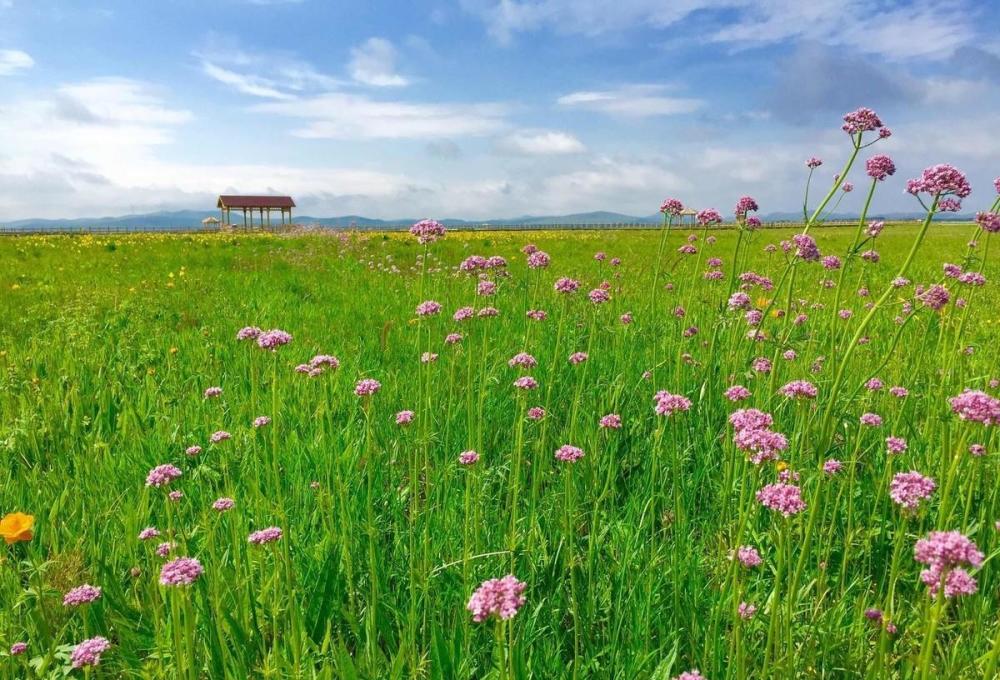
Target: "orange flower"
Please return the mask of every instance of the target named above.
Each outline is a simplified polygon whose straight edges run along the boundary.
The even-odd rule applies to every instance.
[[[6,514],[0,521],[0,534],[5,540],[8,545],[18,542],[31,540],[33,536],[34,516],[19,512]]]

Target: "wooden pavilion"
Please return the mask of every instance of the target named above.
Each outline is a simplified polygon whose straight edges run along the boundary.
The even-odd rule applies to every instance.
[[[216,207],[221,211],[223,225],[231,227],[231,210],[235,209],[243,212],[243,227],[248,228],[254,228],[254,212],[259,214],[259,226],[269,228],[271,224],[271,212],[276,210],[280,212],[280,224],[285,225],[287,212],[287,224],[291,224],[292,210],[295,206],[293,199],[289,196],[237,195],[219,195]]]

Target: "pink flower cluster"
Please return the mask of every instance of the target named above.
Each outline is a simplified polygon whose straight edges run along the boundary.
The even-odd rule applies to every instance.
[[[565,462],[574,463],[586,455],[581,448],[568,444],[564,444],[557,449],[554,455],[556,459]]]
[[[70,656],[71,664],[73,668],[81,668],[87,666],[95,666],[100,665],[101,655],[110,649],[110,642],[102,636],[97,636],[78,643],[73,649]]]
[[[908,510],[915,510],[919,505],[921,501],[930,497],[936,487],[934,480],[915,471],[897,473],[891,481],[889,492],[892,500],[899,505]]]
[[[790,382],[778,389],[779,393],[788,398],[801,398],[812,399],[817,397],[818,391],[816,387],[811,382],[800,380],[796,380]]]
[[[356,383],[355,392],[356,396],[370,396],[379,391],[381,387],[381,383],[375,379],[365,378],[360,380]]]
[[[673,198],[668,198],[663,201],[660,208],[660,212],[674,216],[679,216],[684,207],[680,200]]]
[[[518,611],[526,602],[524,594],[527,585],[512,575],[508,575],[500,579],[491,579],[483,582],[470,598],[466,608],[472,613],[473,621],[480,623],[491,617],[495,617],[500,620],[508,620],[514,617]]]
[[[971,187],[964,173],[949,164],[938,164],[925,169],[920,178],[907,180],[906,191],[914,195],[925,193],[935,196],[955,195],[960,198],[966,198],[971,192]]]
[[[277,541],[282,537],[283,533],[282,529],[276,526],[272,526],[264,529],[253,532],[248,536],[248,542],[255,545],[262,545],[272,543]]]
[[[437,221],[432,219],[424,219],[413,224],[409,230],[412,235],[415,236],[420,244],[428,244],[433,242],[444,236],[446,231],[443,225]]]
[[[696,220],[699,225],[703,226],[707,226],[711,224],[718,224],[722,222],[722,216],[717,210],[709,208],[699,211],[696,215]]]
[[[889,176],[893,175],[896,171],[896,167],[890,156],[879,154],[868,159],[866,163],[866,171],[869,177],[877,181],[883,181]]]
[[[686,412],[690,410],[692,404],[689,399],[681,395],[672,394],[662,389],[654,395],[654,399],[655,403],[654,410],[657,415],[670,416],[679,412]]]
[[[259,347],[266,350],[275,351],[280,347],[289,344],[293,338],[289,333],[279,329],[274,329],[261,333],[256,339]]]
[[[933,531],[925,538],[917,541],[914,550],[914,560],[929,567],[920,573],[921,581],[928,586],[930,595],[934,598],[943,582],[945,597],[950,598],[960,595],[969,595],[975,593],[978,587],[974,578],[966,571],[965,566],[978,567],[982,565],[984,555],[970,539],[956,531]]]
[[[878,130],[884,127],[882,122],[878,115],[872,110],[865,107],[861,107],[854,111],[848,113],[843,116],[844,123],[841,130],[851,135]]]
[[[977,422],[987,425],[1000,424],[1000,399],[978,390],[966,390],[948,400],[953,412],[958,415],[961,420]]]
[[[175,466],[170,464],[163,464],[155,467],[148,473],[146,480],[146,485],[153,487],[161,487],[167,485],[182,475],[182,471]]]
[[[76,607],[93,602],[100,598],[102,594],[102,589],[88,584],[84,584],[68,591],[64,596],[63,601],[63,605],[69,607]]]
[[[190,585],[195,582],[204,570],[198,559],[187,557],[179,557],[162,565],[159,581],[161,585],[172,587],[185,586]]]
[[[801,497],[801,489],[797,486],[784,483],[774,483],[765,486],[757,492],[756,497],[759,502],[766,507],[787,517],[797,514],[806,508],[806,504]]]

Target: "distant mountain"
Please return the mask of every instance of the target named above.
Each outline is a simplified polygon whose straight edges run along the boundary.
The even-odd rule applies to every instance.
[[[218,216],[218,211],[183,210],[91,218],[59,219],[24,219],[0,224],[0,228],[19,230],[66,230],[98,228],[152,230],[167,230],[200,227],[202,219]],[[596,211],[576,214],[540,216],[527,215],[513,218],[476,220],[448,219],[439,220],[446,226],[454,227],[527,225],[532,226],[616,224],[661,224],[661,215],[634,216],[615,212]],[[405,228],[421,218],[404,218],[388,220],[352,215],[329,217],[318,217],[294,215],[295,224],[331,228],[381,229]],[[797,212],[773,212],[760,216],[764,222],[801,221],[802,215]],[[901,220],[921,219],[924,214],[913,212],[895,212],[876,215],[870,215],[868,219]],[[968,221],[974,218],[973,214],[948,214],[938,216],[937,220]],[[845,221],[856,220],[858,216],[844,213],[835,213],[826,219],[833,221]],[[242,219],[233,214],[234,221],[240,223]]]

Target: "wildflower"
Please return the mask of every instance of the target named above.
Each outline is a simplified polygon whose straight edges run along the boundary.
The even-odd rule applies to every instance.
[[[273,329],[262,333],[256,338],[258,346],[262,349],[275,351],[280,347],[290,343],[293,338],[289,333],[279,329]]]
[[[757,430],[769,428],[773,423],[773,419],[771,415],[754,408],[742,409],[733,412],[729,417],[729,421],[733,426],[735,431],[739,432],[745,430]]]
[[[84,604],[92,603],[101,597],[102,593],[102,589],[88,584],[84,584],[70,590],[64,595],[63,602],[63,606],[68,607],[78,607]]]
[[[854,188],[854,184],[851,182],[844,182],[841,188],[844,193],[848,193],[852,192]]]
[[[521,376],[515,380],[513,384],[515,388],[523,390],[532,390],[538,387],[537,381],[532,376]]]
[[[961,420],[979,422],[985,425],[1000,424],[1000,400],[981,391],[968,390],[948,400],[953,412],[957,414]]]
[[[369,396],[373,395],[380,390],[381,386],[380,382],[374,379],[369,378],[365,378],[358,381],[354,391],[357,396]]]
[[[524,352],[520,352],[513,357],[508,361],[508,365],[512,368],[516,367],[533,368],[537,365],[537,360],[531,355]]]
[[[975,457],[981,457],[985,455],[986,451],[985,447],[981,444],[971,444],[968,450],[971,455]]]
[[[73,647],[70,657],[71,664],[73,668],[80,668],[86,666],[97,667],[100,663],[102,654],[110,649],[110,642],[105,638],[101,636],[96,637],[85,640]]]
[[[889,176],[895,174],[896,168],[892,160],[889,156],[879,154],[868,159],[866,163],[866,171],[869,177],[877,181],[883,181]]]
[[[482,296],[491,296],[496,293],[497,287],[495,282],[488,280],[482,280],[477,285],[477,295]]]
[[[606,290],[600,288],[590,291],[588,296],[592,303],[597,304],[608,302],[610,300],[610,296]]]
[[[762,222],[760,218],[756,216],[751,216],[746,219],[746,227],[751,230],[759,228],[762,226]],[[709,237],[710,240],[714,237]]]
[[[882,418],[878,414],[872,413],[864,413],[859,420],[861,425],[872,427],[877,427],[882,425]]]
[[[436,362],[439,357],[438,353],[428,352],[422,353],[420,361],[425,364]]]
[[[458,458],[458,462],[463,465],[472,465],[480,460],[480,454],[472,449],[461,453]]]
[[[171,542],[163,542],[158,544],[154,552],[157,556],[162,557],[167,557],[174,547],[174,544]]]
[[[964,174],[953,166],[946,164],[938,164],[925,169],[920,178],[907,180],[906,191],[914,195],[921,193],[927,193],[933,196],[943,196],[953,194],[959,198],[966,198],[971,192],[971,188]]]
[[[213,510],[222,513],[231,510],[235,506],[235,502],[232,498],[222,497],[214,501],[212,505]]]
[[[414,236],[415,236],[420,244],[424,245],[432,243],[445,235],[446,230],[442,224],[435,220],[431,219],[423,219],[412,225],[409,231]]]
[[[683,209],[683,204],[678,199],[672,198],[668,198],[663,201],[660,208],[660,212],[676,216],[680,215],[680,214]]]
[[[772,369],[772,364],[770,360],[764,357],[757,357],[752,364],[752,368],[755,372],[762,373],[769,373]]]
[[[729,401],[736,402],[744,400],[751,396],[750,390],[741,385],[735,385],[725,390],[724,395]]]
[[[814,239],[808,235],[803,233],[792,236],[792,240],[796,248],[795,255],[803,260],[807,262],[820,260],[820,252]]]
[[[633,321],[633,316],[631,312],[626,312],[620,316],[620,322],[624,325],[630,325]]]
[[[892,386],[889,391],[890,395],[897,398],[904,398],[908,396],[908,391],[905,387],[899,386]]]
[[[176,467],[170,464],[163,464],[153,468],[148,474],[146,480],[146,486],[161,487],[170,483],[182,475],[182,471]]]
[[[684,244],[678,248],[677,252],[682,254],[689,255],[697,254],[698,250],[694,245],[688,244]]]
[[[545,415],[545,410],[541,407],[536,406],[527,409],[527,417],[532,420],[537,421],[543,419]]]
[[[445,336],[445,343],[449,345],[457,344],[463,340],[463,336],[458,333],[451,333]]]
[[[906,439],[894,436],[890,436],[886,438],[886,444],[887,452],[891,454],[899,454],[903,453],[907,450],[908,446]]]
[[[842,470],[844,464],[840,461],[835,459],[829,459],[824,463],[823,468],[824,473],[830,476],[833,476]]]
[[[168,497],[170,501],[177,502],[184,496],[183,492],[179,490],[176,490],[169,492]]]
[[[861,255],[861,258],[865,261],[874,264],[880,262],[880,254],[875,250],[872,249],[864,251]]]
[[[801,490],[798,486],[782,483],[776,483],[767,485],[757,492],[756,497],[761,504],[774,511],[779,512],[786,517],[799,513],[805,509],[806,505],[801,496]]]
[[[622,426],[622,420],[620,415],[611,413],[600,418],[599,423],[599,427],[606,429],[620,429]]]
[[[415,312],[417,316],[424,317],[439,314],[442,308],[441,304],[433,300],[428,300],[419,304],[416,308]]]
[[[983,553],[979,551],[975,543],[957,531],[933,531],[925,538],[918,541],[914,549],[914,560],[929,567],[920,573],[921,581],[929,587],[929,595],[936,596],[939,587],[944,583],[944,594],[946,598],[976,593],[977,587],[976,580],[962,567],[966,565],[976,567],[981,566],[984,558]]]
[[[249,326],[241,329],[237,332],[236,337],[237,341],[252,340],[256,340],[263,332],[263,330],[255,326]]]
[[[193,445],[185,448],[185,454],[189,457],[194,457],[200,454],[203,450],[201,446],[197,445]]]
[[[20,641],[12,644],[10,648],[10,656],[18,656],[22,654],[27,650],[28,646],[26,642]]]
[[[562,277],[557,279],[554,285],[555,292],[566,293],[572,293],[579,289],[580,282],[574,279],[566,277]]]
[[[514,617],[522,606],[527,602],[523,594],[526,588],[526,584],[517,580],[512,574],[499,579],[491,579],[483,582],[470,598],[466,608],[472,613],[473,621],[479,623],[491,617],[495,617],[500,620],[508,620]]]
[[[248,537],[248,542],[257,545],[263,545],[277,541],[282,537],[283,533],[282,529],[278,527],[273,526],[250,533]]]
[[[932,478],[926,477],[915,471],[897,473],[890,482],[890,496],[894,502],[906,509],[911,510],[916,509],[921,501],[929,498],[936,488],[936,484]]]
[[[539,250],[537,250],[528,255],[527,262],[529,268],[536,269],[547,267],[550,263],[551,259],[548,254]]]
[[[268,416],[257,416],[253,421],[252,426],[256,429],[267,426],[271,423],[271,418]]]
[[[718,224],[722,222],[721,214],[716,209],[704,209],[696,213],[696,221],[701,226],[707,226],[711,224]]]
[[[790,361],[797,359],[797,354],[794,349],[789,349],[784,352],[782,356],[785,360]]]
[[[530,319],[536,321],[544,321],[547,317],[547,313],[543,310],[529,310],[525,315]]]
[[[152,539],[161,536],[160,531],[155,527],[151,526],[145,528],[139,532],[138,539],[141,541],[151,540]]]
[[[740,450],[748,453],[750,462],[755,465],[759,465],[768,460],[776,460],[780,452],[786,450],[788,446],[787,438],[782,434],[765,427],[761,428],[746,428],[736,430],[734,437],[734,445]]]
[[[204,570],[202,565],[197,559],[188,557],[179,557],[162,565],[159,581],[161,585],[173,587],[190,585],[195,582]]]
[[[976,216],[976,221],[985,232],[994,233],[1000,232],[1000,214],[988,212],[979,212]],[[998,188],[998,193],[1000,193],[1000,188]],[[1000,182],[1000,178],[998,178],[998,182]]]
[[[798,380],[787,383],[779,389],[779,393],[788,398],[804,398],[811,399],[816,398],[818,392],[815,386],[807,381]]]
[[[872,377],[874,378],[869,379],[865,384],[866,389],[873,392],[882,390],[884,386],[883,381],[877,377]]]
[[[822,165],[822,160],[816,157],[810,157],[805,163],[808,168],[814,169]]]
[[[844,122],[842,129],[850,135],[861,134],[865,132],[878,130],[884,127],[882,121],[875,112],[870,109],[865,107],[861,107],[854,111],[846,114],[843,117]]]
[[[756,201],[751,196],[742,196],[737,202],[734,209],[734,213],[737,218],[745,217],[748,212],[753,211],[757,211],[759,207]]]
[[[482,318],[495,317],[499,315],[499,310],[493,307],[484,307],[477,312],[477,317]]]
[[[762,559],[757,549],[752,546],[741,546],[736,552],[736,557],[745,568],[753,568],[762,564]]]
[[[745,602],[741,602],[738,607],[738,614],[742,619],[747,620],[752,619],[757,612],[757,608],[755,605]]]
[[[407,425],[411,423],[414,417],[414,411],[404,410],[397,413],[395,417],[395,421],[397,425]]]
[[[206,388],[203,395],[205,399],[216,398],[221,396],[223,392],[221,387],[214,386],[212,387]]]
[[[697,669],[692,669],[682,673],[674,678],[672,680],[707,680],[700,673]]]
[[[870,237],[873,238],[877,237],[884,229],[884,221],[878,220],[869,222],[865,231],[865,234]]]
[[[841,268],[842,264],[841,259],[833,255],[829,255],[822,258],[821,262],[824,269],[831,270],[836,270]]]
[[[577,447],[567,444],[559,446],[554,455],[556,459],[565,462],[574,463],[585,455],[583,450]]]
[[[937,206],[937,212],[959,212],[961,209],[961,202],[957,199],[951,198],[949,197],[940,199]]]
[[[330,369],[334,370],[340,367],[340,361],[336,356],[328,355],[321,355],[323,354],[314,356],[310,361],[308,365],[312,368],[327,367]]]
[[[654,410],[657,415],[671,416],[675,413],[689,411],[691,407],[691,401],[684,396],[672,394],[666,391],[659,391],[653,396],[656,402]]]
[[[464,307],[457,309],[453,316],[453,320],[460,322],[468,319],[474,317],[475,311],[473,307]]]
[[[6,515],[0,520],[0,534],[4,539],[7,545],[10,545],[18,542],[29,541],[33,538],[34,516],[19,512],[14,512]]]

